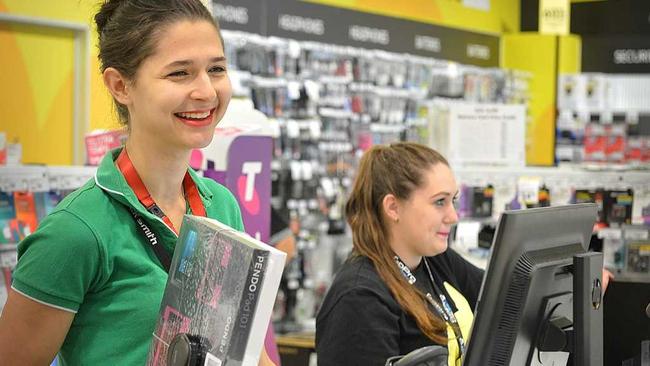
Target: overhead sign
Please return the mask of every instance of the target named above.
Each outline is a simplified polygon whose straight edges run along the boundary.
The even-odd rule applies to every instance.
[[[650,73],[650,40],[648,36],[640,35],[616,35],[612,36],[582,36],[582,63],[581,68],[583,72],[626,73],[636,74],[643,73]]]
[[[263,2],[255,0],[219,0],[213,2],[212,12],[214,17],[217,19],[222,29],[242,31],[259,34],[263,34],[265,30],[263,21],[264,17],[263,10]]]
[[[404,53],[479,66],[492,67],[499,67],[499,37],[495,35],[466,31],[396,18],[294,0],[218,0],[215,4],[215,15],[220,22],[223,29],[242,30],[263,35],[329,44]]]

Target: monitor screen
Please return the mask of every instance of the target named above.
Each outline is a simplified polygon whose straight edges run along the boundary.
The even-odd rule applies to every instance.
[[[548,334],[547,322],[551,318],[559,329],[569,329],[573,323],[574,256],[580,256],[587,252],[594,224],[597,217],[597,208],[595,204],[577,204],[573,205],[539,208],[516,211],[507,211],[502,214],[495,234],[491,254],[475,311],[475,318],[469,339],[463,366],[506,365],[565,365],[569,356],[569,352],[540,352],[538,345],[542,339],[548,339],[541,334]]]

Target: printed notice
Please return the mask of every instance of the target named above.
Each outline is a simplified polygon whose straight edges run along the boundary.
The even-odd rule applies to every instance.
[[[525,166],[525,107],[521,105],[504,105],[490,104],[480,105],[458,104],[449,106],[449,155],[452,162],[460,164],[483,164],[513,166]]]

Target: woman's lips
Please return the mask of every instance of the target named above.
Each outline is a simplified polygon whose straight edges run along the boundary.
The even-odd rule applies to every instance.
[[[179,113],[173,115],[177,118],[182,122],[187,125],[195,127],[203,127],[211,124],[213,120],[214,114],[216,107],[210,110],[208,115],[204,118],[199,119],[195,118],[190,118],[183,116],[182,117]],[[195,113],[201,113],[199,112],[192,112]]]

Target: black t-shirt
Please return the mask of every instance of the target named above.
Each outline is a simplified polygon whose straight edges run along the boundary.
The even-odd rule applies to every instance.
[[[325,298],[316,320],[316,349],[319,366],[375,366],[383,366],[389,357],[406,354],[414,350],[434,343],[420,331],[414,319],[403,310],[394,298],[368,258],[364,257],[355,257],[346,261],[336,276]],[[438,287],[442,289],[455,311],[456,306],[443,285],[445,281],[459,291],[467,301],[471,309],[475,308],[484,272],[466,261],[453,250],[449,249],[444,253],[427,259]],[[426,269],[422,263],[412,272],[417,280],[415,285],[424,292],[433,292]]]

